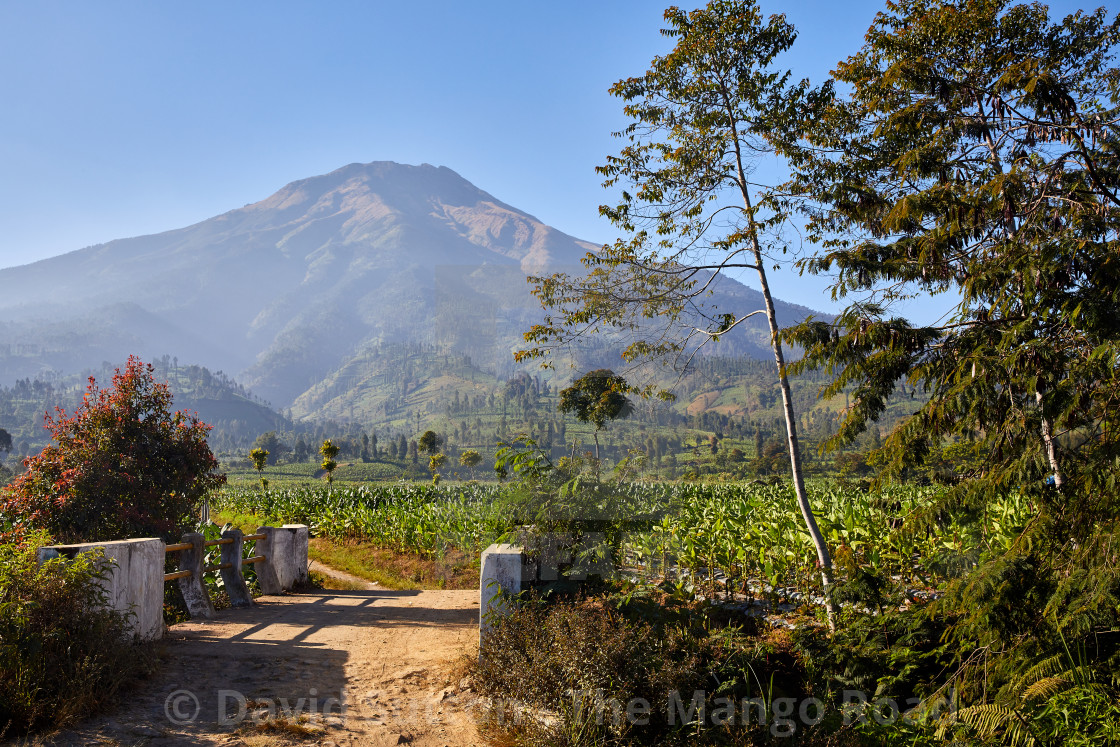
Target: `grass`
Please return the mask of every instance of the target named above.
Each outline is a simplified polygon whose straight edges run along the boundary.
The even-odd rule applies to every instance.
[[[353,541],[316,537],[309,544],[309,558],[329,567],[378,584],[386,588],[401,590],[428,589],[477,589],[479,582],[478,559],[453,549],[436,558],[379,547],[371,542]],[[253,514],[231,512],[215,512],[211,519],[218,524],[230,523],[236,528],[248,533],[269,522]],[[322,587],[332,589],[353,587],[331,585],[346,583],[322,576]]]
[[[241,530],[245,534],[254,534],[259,527],[268,525],[267,521],[261,517],[248,513],[244,513],[229,511],[211,513],[211,521],[216,524],[223,525],[227,523],[232,524],[233,528]]]
[[[312,586],[318,588],[329,590],[342,590],[346,591],[365,590],[365,584],[338,578],[312,570],[309,575]]]
[[[450,550],[443,557],[431,558],[411,553],[404,553],[377,546],[370,542],[333,540],[319,536],[310,542],[308,557],[327,566],[376,583],[386,588],[402,590],[421,589],[477,589],[479,584],[479,571],[476,559],[456,550]]]

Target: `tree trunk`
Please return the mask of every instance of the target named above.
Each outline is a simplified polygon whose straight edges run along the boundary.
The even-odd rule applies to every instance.
[[[762,293],[764,298],[766,315],[770,330],[771,345],[778,373],[787,433],[787,442],[796,497],[805,525],[812,537],[821,570],[821,576],[830,631],[836,632],[838,609],[832,593],[833,579],[831,557],[825,541],[819,529],[805,488],[797,430],[797,420],[793,406],[789,381],[785,371],[784,358],[774,306],[768,283],[765,267],[754,224],[749,193],[746,188],[745,176],[740,171],[743,198],[751,224],[751,234],[752,249]]]
[[[1041,389],[1036,388],[1036,400],[1041,418],[1041,432],[1049,465],[1053,473],[1055,487],[1061,493],[1064,481],[1053,436],[1052,421],[1047,417],[1043,405],[1043,394]]]

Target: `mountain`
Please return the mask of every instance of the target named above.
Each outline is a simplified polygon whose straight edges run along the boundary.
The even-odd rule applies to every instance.
[[[213,372],[196,365],[181,366],[167,355],[150,360],[156,381],[167,383],[174,396],[172,409],[195,412],[205,422],[214,428],[209,440],[213,447],[230,450],[250,442],[258,435],[270,430],[291,429],[291,423],[222,372]],[[11,386],[0,385],[0,424],[11,434],[16,455],[34,454],[49,441],[49,433],[43,426],[43,414],[61,407],[68,413],[73,413],[81,405],[90,376],[104,386],[111,380],[116,366],[107,362],[99,368],[35,379],[19,379]]]
[[[526,273],[579,267],[579,258],[598,246],[566,235],[479,189],[448,168],[377,162],[349,165],[330,173],[294,182],[263,200],[181,229],[97,245],[25,266],[0,270],[0,385],[47,372],[76,372],[135,353],[148,360],[166,354],[215,370],[231,372],[256,394],[302,418],[344,411],[385,362],[379,357],[388,346],[404,344],[470,355],[473,370],[504,379],[516,372],[510,353],[521,346],[521,333],[542,314],[525,281]],[[767,334],[761,321],[721,340],[719,354],[768,357]],[[729,308],[758,308],[761,295],[731,279],[719,282],[712,303]],[[791,321],[811,313],[804,307],[778,303],[779,316]],[[613,346],[600,340],[599,358],[618,361]]]

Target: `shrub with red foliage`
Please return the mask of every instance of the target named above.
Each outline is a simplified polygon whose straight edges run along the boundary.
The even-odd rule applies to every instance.
[[[92,376],[80,407],[69,417],[61,407],[45,415],[45,425],[52,433],[53,443],[24,463],[28,469],[0,493],[0,530],[14,538],[34,529],[45,529],[61,542],[99,541],[157,536],[172,540],[190,525],[206,492],[224,483],[226,476],[214,472],[219,466],[206,441],[210,427],[192,414],[170,411],[172,396],[166,384],[155,382],[152,367],[131,356],[123,370],[117,369],[110,389],[100,389]]]

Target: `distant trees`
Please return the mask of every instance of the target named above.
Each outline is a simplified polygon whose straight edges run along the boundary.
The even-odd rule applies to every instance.
[[[253,450],[261,450],[267,453],[267,465],[275,465],[285,455],[291,452],[291,448],[281,440],[276,431],[269,431],[257,437],[253,444]]]
[[[477,451],[472,449],[464,450],[460,455],[459,460],[460,465],[470,469],[472,478],[475,476],[475,469],[482,460],[481,454]]]
[[[427,454],[434,454],[439,451],[446,439],[431,430],[426,430],[420,437],[418,444],[420,451]]]
[[[12,448],[12,438],[9,432],[2,428],[0,428],[0,451],[6,452],[10,452]]]
[[[440,471],[446,463],[447,457],[442,453],[435,453],[430,456],[429,463],[429,470],[431,471],[432,475],[433,484],[438,484],[440,477]]]
[[[304,462],[308,460],[312,452],[311,448],[302,435],[297,438],[293,451],[293,457],[296,462]]]
[[[166,385],[154,381],[152,367],[131,356],[123,369],[116,370],[110,387],[102,390],[91,376],[82,404],[68,417],[61,409],[45,418],[53,442],[28,461],[27,470],[0,492],[0,531],[19,536],[29,529],[45,529],[61,542],[97,541],[152,536],[174,539],[195,521],[203,496],[226,481],[205,439],[210,427],[190,414],[170,411],[172,396]]]

